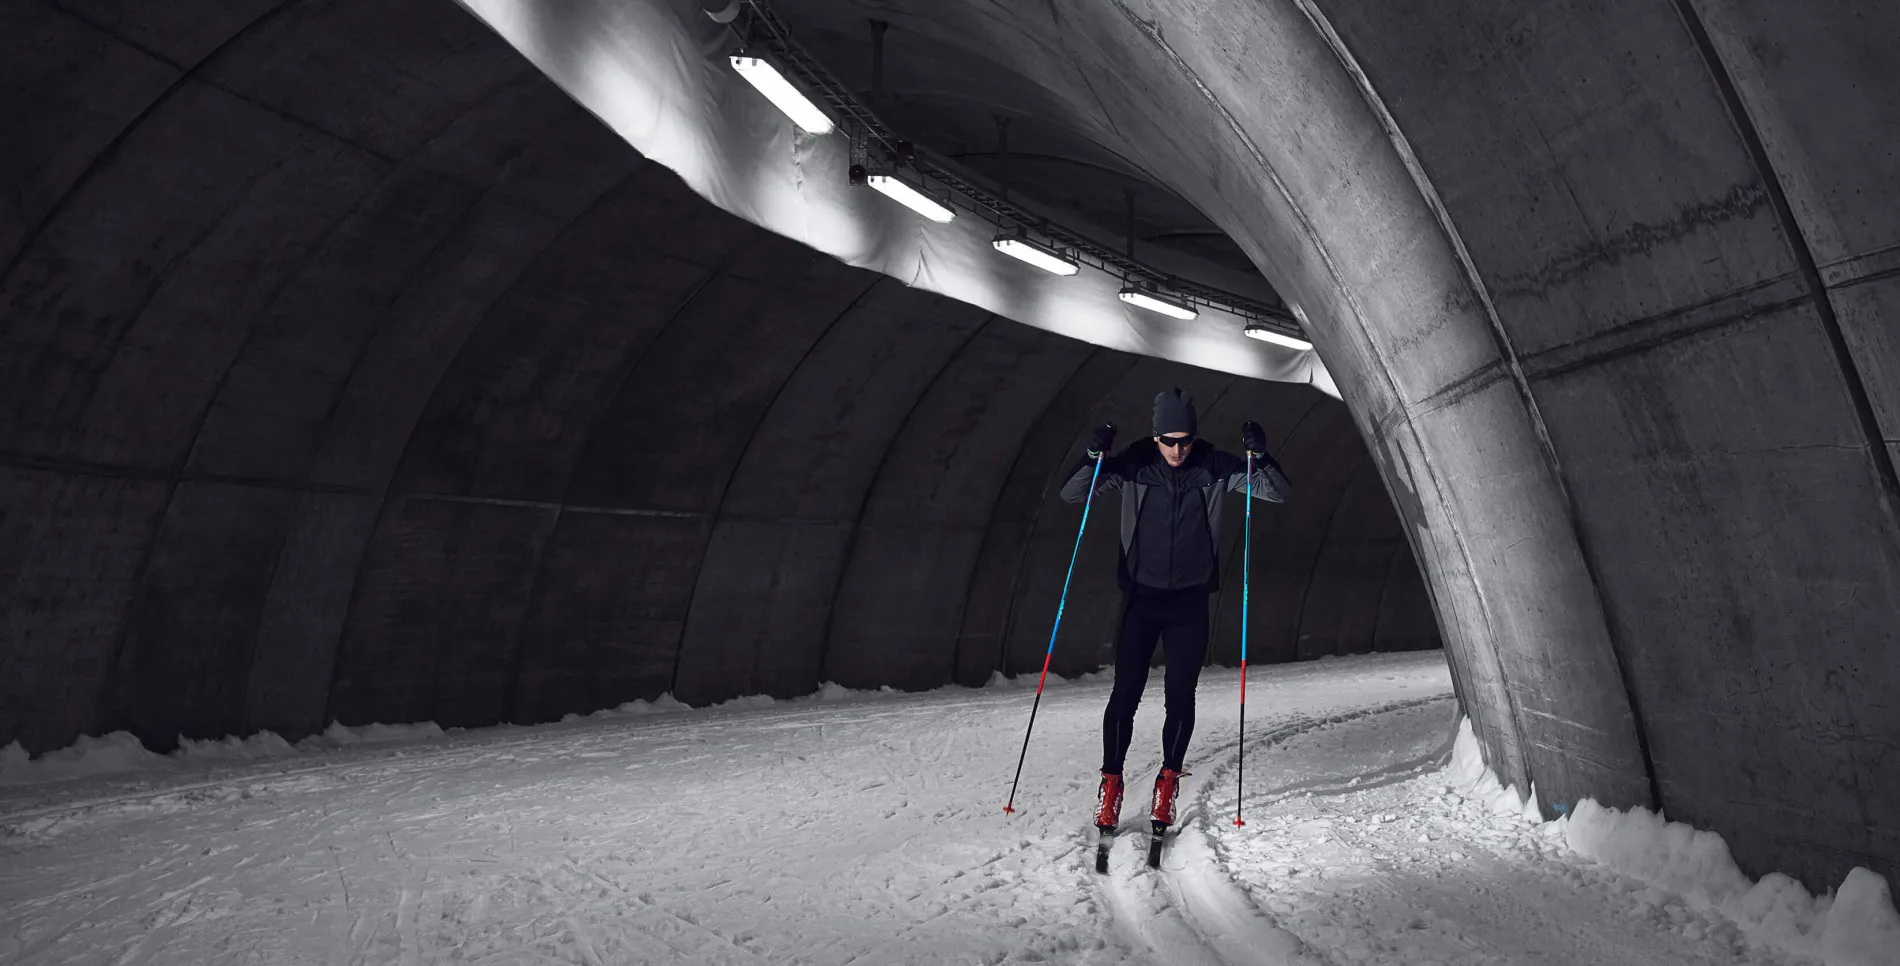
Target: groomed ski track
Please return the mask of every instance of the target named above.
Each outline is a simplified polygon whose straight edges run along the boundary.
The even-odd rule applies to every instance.
[[[1452,949],[1440,962],[1737,962],[1731,952],[1645,928],[1632,931],[1609,896],[1557,862],[1560,878],[1533,869],[1511,830],[1459,832],[1462,819],[1434,805],[1431,847],[1377,839],[1404,824],[1365,819],[1366,811],[1426,796],[1455,724],[1448,675],[1437,653],[1359,658],[1254,670],[1249,681],[1247,828],[1233,829],[1237,675],[1216,670],[1205,676],[1180,830],[1157,871],[1145,867],[1147,780],[1157,766],[1160,674],[1138,720],[1125,821],[1107,877],[1094,873],[1091,816],[1106,681],[1059,683],[1045,696],[1014,817],[1001,813],[1031,692],[1007,687],[593,718],[537,728],[454,733],[433,741],[0,790],[0,963],[797,963],[1417,963],[1419,949]],[[1485,861],[1557,886],[1542,907],[1518,903],[1411,923],[1432,900],[1394,891],[1387,881],[1429,885],[1443,875],[1362,875],[1349,854],[1310,862],[1303,852],[1354,846],[1448,871]],[[1628,935],[1609,946],[1562,932],[1577,958],[1512,958],[1509,945],[1536,949],[1552,932],[1538,917],[1555,908],[1597,918]],[[1313,809],[1359,816],[1350,836]],[[1387,943],[1391,931],[1422,938],[1426,946]]]
[[[1318,966],[1328,961],[1278,925],[1251,900],[1226,871],[1209,834],[1217,824],[1230,824],[1236,818],[1234,785],[1241,743],[1232,739],[1202,757],[1214,762],[1181,812],[1181,823],[1171,832],[1160,869],[1146,868],[1147,821],[1141,807],[1146,786],[1131,786],[1131,803],[1102,887],[1117,923],[1130,939],[1158,960],[1213,966],[1246,963]],[[1321,794],[1360,790],[1416,776],[1448,762],[1454,736],[1448,727],[1440,745],[1432,752],[1344,779],[1321,778],[1248,793],[1248,802],[1256,807],[1291,793]],[[1271,754],[1274,746],[1315,729],[1403,710],[1449,703],[1446,696],[1438,695],[1319,716],[1296,715],[1275,725],[1250,730],[1245,740],[1254,755]]]

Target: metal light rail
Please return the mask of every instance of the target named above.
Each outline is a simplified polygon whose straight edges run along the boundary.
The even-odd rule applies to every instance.
[[[1305,341],[1299,321],[1284,307],[1165,273],[1015,204],[966,175],[950,161],[900,139],[882,119],[793,39],[789,28],[765,0],[737,0],[741,15],[725,22],[748,52],[767,54],[827,109],[838,127],[857,144],[875,145],[892,160],[901,158],[920,175],[949,189],[948,203],[971,213],[1033,229],[1078,262],[1135,283],[1163,288],[1178,301],[1217,310]]]

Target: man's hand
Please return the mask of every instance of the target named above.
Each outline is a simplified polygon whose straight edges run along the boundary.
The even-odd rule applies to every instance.
[[[1090,459],[1097,459],[1103,457],[1112,447],[1116,433],[1116,427],[1112,424],[1106,424],[1094,430],[1088,445],[1087,454]]]
[[[1241,435],[1243,445],[1248,455],[1258,458],[1266,455],[1267,443],[1263,428],[1256,422],[1250,420],[1243,423]]]

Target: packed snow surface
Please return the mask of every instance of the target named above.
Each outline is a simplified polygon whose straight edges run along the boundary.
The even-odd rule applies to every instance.
[[[745,700],[693,711],[665,699],[531,729],[337,728],[293,747],[272,735],[193,744],[161,757],[111,735],[30,762],[15,747],[0,758],[0,963],[496,963],[883,964],[887,963],[1710,964],[1893,964],[1900,934],[1884,879],[1859,871],[1834,896],[1815,899],[1785,876],[1748,882],[1717,836],[1584,803],[1554,823],[1486,773],[1468,729],[1460,727],[1440,654],[1334,660],[1250,671],[1244,800],[1238,800],[1237,674],[1206,674],[1179,830],[1159,871],[1145,868],[1144,777],[1158,767],[1159,693],[1138,717],[1129,802],[1107,877],[1093,873],[1092,806],[1107,678],[1054,683],[1043,699],[1014,817],[1002,814],[1031,699],[1021,680],[914,696],[828,688],[802,701]]]

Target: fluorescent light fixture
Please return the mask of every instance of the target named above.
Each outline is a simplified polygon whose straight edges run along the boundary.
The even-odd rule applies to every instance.
[[[1138,285],[1129,285],[1120,291],[1119,296],[1122,300],[1138,307],[1179,319],[1185,320],[1197,317],[1198,313],[1191,305],[1173,298],[1160,295],[1146,286]]]
[[[1246,324],[1244,332],[1248,337],[1298,350],[1305,351],[1314,348],[1310,342],[1284,333],[1257,322]]]
[[[1020,233],[998,235],[993,241],[993,247],[1000,252],[1056,275],[1071,276],[1079,272],[1079,265],[1059,249],[1031,241]]]
[[[867,177],[868,186],[897,201],[934,222],[947,223],[953,219],[955,213],[948,207],[894,176],[886,174],[872,174]]]
[[[830,117],[788,81],[772,63],[761,58],[740,54],[730,56],[731,64],[739,74],[783,112],[801,129],[813,135],[829,134],[835,127]]]

